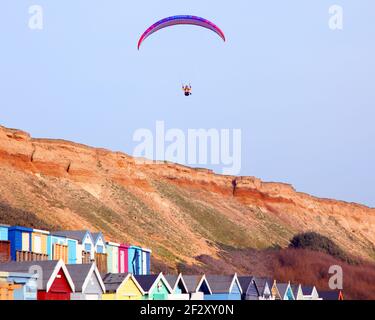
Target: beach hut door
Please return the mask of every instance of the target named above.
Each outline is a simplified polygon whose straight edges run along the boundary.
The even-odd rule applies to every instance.
[[[125,255],[124,251],[120,251],[120,273],[124,273],[125,271]]]

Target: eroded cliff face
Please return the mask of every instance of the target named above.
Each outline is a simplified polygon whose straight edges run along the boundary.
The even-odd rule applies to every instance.
[[[179,263],[199,264],[195,258],[201,254],[216,257],[222,245],[231,248],[266,248],[275,245],[286,246],[290,238],[298,232],[313,230],[330,237],[349,253],[369,259],[375,259],[375,210],[358,204],[318,198],[298,192],[289,184],[263,182],[255,177],[236,177],[217,175],[208,170],[194,169],[170,163],[142,164],[126,154],[100,149],[60,140],[34,139],[22,131],[0,127],[0,202],[17,209],[35,213],[40,221],[57,229],[81,229],[102,230],[108,239],[133,243],[150,247],[154,255],[173,268]],[[238,183],[234,192],[232,183],[235,178]]]

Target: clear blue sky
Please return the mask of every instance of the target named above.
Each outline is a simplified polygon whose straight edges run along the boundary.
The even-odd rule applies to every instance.
[[[156,120],[164,120],[168,128],[241,128],[243,135],[242,175],[256,176],[264,180],[291,183],[299,190],[319,196],[353,201],[375,206],[375,20],[375,2],[371,0],[346,1],[342,0],[293,0],[253,1],[245,0],[133,1],[115,0],[107,1],[85,0],[6,0],[1,2],[0,35],[0,124],[25,130],[37,137],[61,138],[96,146],[132,153],[134,146],[132,135],[137,128],[154,128]],[[212,20],[222,28],[228,40],[225,44],[213,33],[204,29],[182,26],[164,30],[150,37],[138,53],[136,46],[139,36],[150,24],[164,17],[178,14],[193,14]],[[344,6],[344,30],[334,32],[328,28],[328,9],[333,3]],[[28,7],[34,3],[44,7],[44,30],[34,32],[28,28]],[[190,80],[194,87],[194,95],[187,99],[181,94],[180,83]]]

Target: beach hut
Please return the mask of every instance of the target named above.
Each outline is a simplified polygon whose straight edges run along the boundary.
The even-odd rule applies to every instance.
[[[92,235],[94,246],[94,253],[95,257],[94,258],[97,266],[100,272],[100,273],[105,274],[108,272],[107,265],[107,253],[106,246],[103,234],[100,232],[96,233],[92,233]]]
[[[20,260],[20,254],[23,253],[27,253],[31,252],[31,238],[32,230],[34,229],[23,227],[17,226],[13,226],[8,229],[8,240],[10,241],[11,245],[10,250],[11,248],[11,258],[13,261]]]
[[[10,226],[8,225],[0,224],[0,241],[8,241],[8,230]]]
[[[165,278],[161,272],[157,275],[135,275],[135,278],[138,282],[142,288],[145,293],[144,298],[146,300],[168,300],[168,297],[173,291],[168,282]]]
[[[129,246],[125,244],[120,244],[118,248],[118,272],[121,273],[132,273],[129,269],[129,257],[128,259],[129,253]]]
[[[260,294],[257,286],[253,276],[239,276],[238,279],[241,286],[242,292],[242,300],[259,300],[259,298]]]
[[[95,263],[89,264],[72,264],[66,266],[75,286],[75,292],[71,293],[71,300],[101,300],[102,296],[105,292],[105,286],[103,282],[98,269]]]
[[[318,291],[319,297],[323,300],[340,300],[340,301],[344,300],[344,296],[342,291],[340,290],[331,290],[327,291]]]
[[[141,275],[143,274],[142,269],[142,248],[137,246],[129,246],[128,249],[128,271],[129,273],[133,273],[135,275]]]
[[[275,298],[275,300],[295,300],[295,298],[290,283],[279,283],[274,280],[274,283],[272,289],[272,293]]]
[[[13,292],[13,300],[37,300],[37,291],[38,275],[34,273],[16,272],[9,272],[8,274],[7,281],[15,285]],[[1,264],[0,269],[1,271]]]
[[[133,275],[129,273],[108,273],[103,277],[103,281],[105,285],[106,292],[102,297],[103,300],[142,300],[145,293],[143,289]]]
[[[119,250],[120,244],[112,242],[108,242],[106,243],[107,261],[107,272],[110,273],[118,273],[119,271]]]
[[[106,247],[104,237],[102,233],[100,232],[96,233],[91,233],[92,235],[93,240],[94,244],[94,249],[96,253],[100,253],[102,254],[106,253]]]
[[[47,252],[49,260],[60,260],[60,259],[64,261],[64,263],[68,263],[68,251],[67,238],[64,236],[52,232],[48,235],[47,240]]]
[[[47,257],[48,253],[47,246],[49,232],[47,231],[37,229],[33,229],[31,235],[31,251],[35,253],[43,254]]]
[[[315,286],[301,286],[302,294],[303,296],[303,300],[323,300],[321,299],[323,298],[319,297],[319,294]]]
[[[205,295],[204,300],[241,300],[242,290],[240,284],[238,280],[237,274],[231,276],[215,275],[207,275],[206,277],[211,289],[212,293],[211,295]]]
[[[0,271],[0,300],[13,300],[14,298],[13,292],[14,292],[15,287],[12,283],[8,281],[8,274],[10,273],[6,272]],[[16,288],[18,287],[20,286],[16,286]]]
[[[259,294],[259,300],[274,300],[274,298],[271,291],[272,287],[272,279],[265,277],[260,277],[254,276],[253,279],[257,287]]]
[[[82,231],[58,231],[53,234],[70,239],[76,240],[78,244],[77,245],[77,263],[85,263],[83,264],[89,263],[93,260],[95,260],[95,247],[93,237],[89,231],[84,230]],[[78,259],[81,257],[81,260]]]
[[[167,281],[172,289],[172,293],[168,295],[168,300],[190,300],[190,297],[188,289],[185,283],[181,273],[178,275],[166,275],[164,276]]]
[[[304,300],[304,298],[301,284],[291,284],[291,289],[292,289],[295,300]]]
[[[212,294],[212,292],[208,282],[205,275],[184,275],[183,277],[190,296],[190,300],[204,300],[204,297]]]
[[[74,284],[64,263],[62,260],[57,261],[51,260],[45,261],[12,262],[1,265],[1,271],[27,273],[36,273],[38,276],[38,283],[37,300],[70,300],[71,293],[75,291]]]
[[[145,275],[149,275],[151,272],[151,250],[146,248],[142,248],[142,274]]]

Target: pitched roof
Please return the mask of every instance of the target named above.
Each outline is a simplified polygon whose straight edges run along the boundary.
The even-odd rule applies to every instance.
[[[162,281],[170,293],[174,292],[173,291],[173,290],[166,279],[165,278],[162,273],[157,274],[159,275],[136,275],[134,276],[144,291],[146,293],[150,292],[153,288],[158,282],[160,280]]]
[[[291,284],[291,287],[294,297],[297,298],[298,292],[300,287],[299,283],[298,285],[296,284]]]
[[[237,278],[241,286],[242,290],[242,291],[246,296],[246,300],[257,300],[261,294],[260,295],[259,290],[253,276],[242,276]]]
[[[39,289],[48,291],[53,282],[54,278],[60,270],[62,268],[65,275],[68,281],[73,292],[74,292],[75,288],[74,284],[66,267],[62,260],[57,261],[55,260],[47,260],[45,261],[38,261],[16,262],[14,261],[0,264],[0,270],[9,272],[36,273],[38,267],[41,268],[42,276],[39,280],[42,287]]]
[[[100,232],[96,232],[98,233],[91,233],[92,239],[93,237],[94,244],[96,244],[99,239],[99,237],[102,237],[104,242],[104,237],[102,233]]]
[[[177,275],[164,275],[165,279],[167,280],[169,284],[172,288],[172,289],[176,289],[175,288],[177,284],[177,280],[179,279],[179,276]]]
[[[253,279],[257,286],[259,293],[259,294],[263,296],[266,285],[267,283],[270,290],[272,287],[272,281],[270,278],[264,277],[256,277],[256,275]]]
[[[301,287],[303,295],[307,296],[308,295],[312,295],[314,287],[312,286],[303,286]]]
[[[73,264],[67,265],[67,268],[72,279],[75,285],[76,291],[77,292],[82,292],[85,290],[89,280],[92,273],[94,273],[101,287],[103,292],[105,292],[105,286],[100,275],[95,263],[90,263],[92,264]]]
[[[207,275],[206,277],[211,289],[213,293],[228,293],[232,290],[232,286],[234,282],[234,281],[238,281],[237,276],[235,275],[230,276],[222,275]],[[242,290],[240,284],[238,289]]]
[[[202,281],[203,276],[202,275],[198,276],[199,275],[184,275],[184,280],[189,293],[195,292],[199,289],[198,286]]]
[[[76,289],[76,292],[82,292],[82,288],[92,266],[92,264],[70,264],[72,265],[67,265],[67,268],[75,285]]]
[[[104,274],[103,281],[104,282],[106,289],[106,291],[112,293],[112,292],[116,292],[117,290],[126,278],[127,278],[128,274],[126,273],[109,273],[105,275]]]
[[[57,234],[59,233],[55,231],[51,231],[50,234],[50,236],[53,236],[62,238],[66,238],[66,236],[59,234]],[[76,240],[76,239],[71,238],[71,239]]]
[[[179,275],[164,275],[164,277],[167,281],[173,290],[174,291],[179,284],[181,282],[184,288],[183,292],[189,292],[189,291],[183,277],[182,276],[181,272]]]
[[[287,283],[276,283],[276,286],[282,299],[283,299],[286,293],[289,286],[289,284]]]
[[[92,240],[94,240],[93,239],[89,231],[81,230],[77,230],[79,231],[57,231],[52,234],[62,236],[73,239],[78,240],[79,243],[82,244],[82,241],[87,233],[89,233],[90,236]]]
[[[145,292],[149,292],[149,291],[152,287],[157,279],[158,279],[159,275],[135,275],[135,277],[138,282]]]
[[[141,293],[143,296],[145,293],[143,289],[133,275],[129,273],[115,273],[117,274],[112,273],[108,273],[108,274],[103,275],[103,281],[105,285],[106,292],[109,293],[115,293],[119,288],[122,284],[130,278],[134,283]]]
[[[34,271],[30,268],[36,265],[42,268],[42,276],[41,281],[42,289],[44,290],[46,289],[46,285],[53,273],[57,264],[57,261],[51,261],[53,260],[49,261],[37,261],[33,262],[29,261],[30,262],[17,262],[13,261],[8,263],[0,264],[0,270],[3,271],[11,272],[28,273]]]
[[[246,292],[251,283],[253,279],[253,277],[251,276],[239,276],[238,279],[241,286],[243,292]]]

